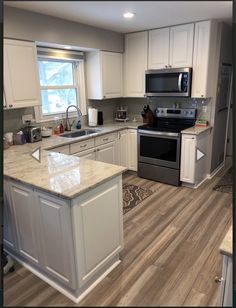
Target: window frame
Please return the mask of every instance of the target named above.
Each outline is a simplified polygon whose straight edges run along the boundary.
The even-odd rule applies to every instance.
[[[53,89],[76,89],[76,94],[77,100],[76,104],[81,111],[82,115],[86,115],[87,113],[86,103],[85,84],[84,64],[84,60],[77,60],[67,59],[62,57],[58,57],[42,56],[38,55],[37,62],[40,60],[50,61],[67,62],[72,63],[73,73],[73,86],[69,85],[42,86],[39,83],[40,93],[40,99],[41,103],[40,106],[36,106],[34,107],[36,122],[44,122],[53,121],[55,117],[62,119],[66,118],[66,111],[62,112],[46,114],[43,114],[42,109],[42,103],[41,90],[48,89],[48,90]],[[77,111],[69,110],[69,117],[77,117]]]

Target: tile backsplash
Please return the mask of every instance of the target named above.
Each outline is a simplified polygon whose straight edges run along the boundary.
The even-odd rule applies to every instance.
[[[167,98],[163,98],[120,98],[101,100],[88,100],[87,106],[97,108],[98,110],[103,112],[104,123],[114,122],[115,118],[116,110],[121,106],[127,109],[129,118],[131,121],[134,119],[142,121],[141,113],[144,104],[148,104],[153,112],[156,107],[172,107],[175,103],[179,104],[179,108],[197,108],[198,112],[196,117],[209,120],[211,117],[211,106],[212,100],[210,99],[177,98],[171,97]],[[22,115],[29,114],[33,114],[34,118],[34,110],[33,106],[28,108],[24,108],[9,110],[4,110],[4,132],[10,131],[15,132],[19,131],[23,125],[22,122]],[[82,126],[88,125],[88,119],[87,115],[81,118],[81,122]],[[53,121],[49,121],[49,122],[37,124],[38,126],[43,125],[52,126],[54,125]]]

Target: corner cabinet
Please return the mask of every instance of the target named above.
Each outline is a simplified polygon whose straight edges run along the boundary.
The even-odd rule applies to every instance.
[[[164,68],[177,67],[192,67],[193,49],[194,25],[192,22],[192,24],[188,24],[165,28],[150,30],[149,33],[149,46],[148,69],[160,69]]]
[[[210,132],[210,129],[208,129],[203,132],[197,135],[192,134],[188,134],[182,133],[181,150],[181,156],[180,177],[180,181],[182,181],[182,185],[194,188],[197,188],[207,177],[207,170],[208,148]]]
[[[122,54],[120,53],[99,51],[95,51],[86,53],[86,71],[87,87],[87,91],[88,99],[98,99],[98,100],[111,98],[122,97],[123,93],[123,87],[122,89],[123,81],[123,69]]]
[[[18,40],[4,39],[4,90],[5,98],[4,109],[9,109],[27,107],[40,105],[41,102],[40,97],[40,89],[38,67],[37,63],[37,59],[36,44],[33,42],[20,41]]]
[[[141,31],[143,32],[138,32],[125,35],[125,43],[124,66],[124,97],[144,97],[145,91],[145,71],[147,68],[147,60],[148,38],[148,31]]]

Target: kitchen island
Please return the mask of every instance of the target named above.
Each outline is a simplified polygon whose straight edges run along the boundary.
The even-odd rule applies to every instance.
[[[32,144],[13,146],[4,151],[4,248],[10,255],[35,274],[77,303],[102,279],[120,262],[119,253],[123,246],[122,186],[122,173],[127,169],[120,166],[80,158],[59,153],[42,150],[40,163],[31,156],[31,151],[37,146]]]

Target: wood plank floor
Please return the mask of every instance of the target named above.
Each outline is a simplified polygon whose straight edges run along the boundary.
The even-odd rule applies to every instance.
[[[232,222],[232,195],[212,190],[227,168],[223,169],[219,174],[195,190],[184,187],[176,187],[139,178],[134,174],[129,173],[123,176],[123,183],[135,184],[154,190],[153,194],[133,209],[124,215],[124,248],[121,254],[121,263],[106,277],[77,305],[24,268],[19,266],[14,273],[8,273],[4,278],[4,306],[11,306],[159,306],[217,306],[217,300],[219,285],[214,280],[215,276],[220,276],[222,268],[222,256],[219,252],[219,246]]]

